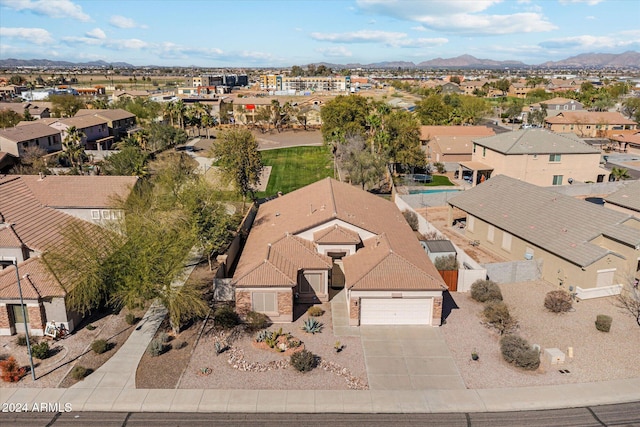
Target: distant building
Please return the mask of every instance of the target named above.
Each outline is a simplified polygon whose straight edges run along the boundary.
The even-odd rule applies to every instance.
[[[617,112],[566,111],[545,119],[545,127],[550,130],[561,133],[567,132],[571,132],[581,137],[604,137],[608,135],[608,131],[627,130],[633,130],[638,128],[638,124],[634,121],[626,118],[621,114]]]
[[[310,92],[322,91],[331,92],[346,92],[350,90],[351,86],[351,81],[350,76],[327,76],[295,77],[279,75],[260,75],[260,83],[261,89],[266,90],[301,92],[309,91]]]

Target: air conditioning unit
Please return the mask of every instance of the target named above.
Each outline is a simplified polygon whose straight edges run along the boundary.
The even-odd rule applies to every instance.
[[[533,254],[531,253],[525,253],[524,256],[525,259],[528,260],[532,260],[533,258]]]

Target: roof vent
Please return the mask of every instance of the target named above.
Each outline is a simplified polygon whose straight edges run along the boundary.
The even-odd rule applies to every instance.
[[[280,215],[280,212],[276,212],[275,215],[277,217],[281,216]]]

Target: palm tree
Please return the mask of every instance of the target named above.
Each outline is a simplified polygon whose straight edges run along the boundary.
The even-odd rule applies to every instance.
[[[67,129],[66,133],[67,133],[62,143],[63,152],[65,157],[68,158],[73,168],[79,167],[80,174],[82,174],[82,164],[84,156],[84,148],[82,145],[82,140],[85,136],[85,134],[74,126],[72,126]]]
[[[173,113],[177,119],[178,125],[180,129],[184,129],[184,121],[186,110],[185,103],[181,100],[177,100],[179,101],[172,102],[173,106],[172,111],[173,109]]]
[[[169,119],[169,122],[172,127],[174,126],[174,102],[172,101],[173,102],[168,102],[163,104],[163,117]]]
[[[631,176],[628,171],[628,169],[623,168],[613,167],[611,172],[611,176],[613,177],[615,181],[625,180],[631,178]]]
[[[215,120],[210,114],[206,114],[201,118],[201,122],[202,126],[204,126],[206,130],[207,139],[210,139],[210,128],[215,125]]]

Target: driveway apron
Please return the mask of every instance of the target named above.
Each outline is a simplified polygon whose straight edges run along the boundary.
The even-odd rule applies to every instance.
[[[439,329],[435,327],[421,326],[360,326],[360,333],[364,354],[370,389],[375,390],[403,390],[466,389],[465,385],[449,350]]]

